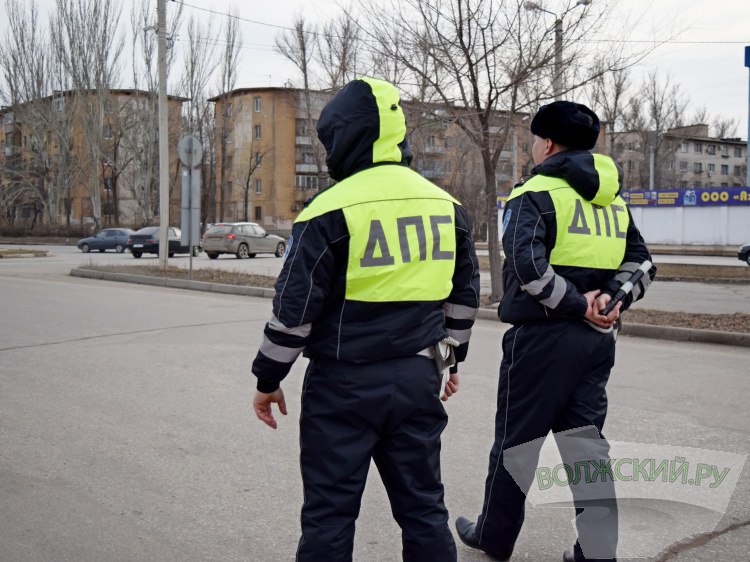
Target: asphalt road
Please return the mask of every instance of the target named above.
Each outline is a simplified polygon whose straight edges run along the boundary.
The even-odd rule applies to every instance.
[[[638,303],[636,307],[675,312],[686,312],[730,314],[735,312],[750,313],[750,284],[711,284],[687,282],[671,282],[659,281],[653,284],[646,298]],[[73,246],[27,246],[30,248],[48,250],[49,256],[45,258],[25,258],[0,260],[0,274],[18,275],[42,278],[66,276],[72,268],[90,264],[133,265],[158,265],[158,258],[154,256],[144,256],[136,261],[129,253],[119,254],[112,252],[83,254]],[[278,275],[283,261],[271,255],[259,255],[253,259],[239,260],[232,256],[222,256],[216,260],[211,260],[203,254],[193,259],[193,268],[218,268],[226,270],[273,276]],[[168,264],[189,269],[190,258],[185,254],[170,259]],[[691,256],[680,256],[687,260],[713,259],[722,264],[733,263],[729,257]],[[481,278],[482,291],[488,295],[490,291],[489,272],[483,272]],[[654,258],[658,266],[659,259],[670,259],[676,256],[659,256]],[[22,247],[7,244],[3,247]],[[739,266],[743,264],[735,259]]]
[[[270,311],[270,300],[68,278],[62,263],[59,272],[42,273],[37,260],[4,260],[0,265],[0,318],[0,552],[3,562],[134,560],[185,561],[294,560],[302,495],[298,472],[298,410],[305,360],[299,360],[284,385],[290,412],[275,432],[253,418],[250,403],[255,383],[248,371]],[[750,387],[747,383],[750,349],[622,337],[618,345],[618,362],[609,384],[610,412],[605,430],[610,441],[677,446],[691,463],[693,448],[748,454],[750,439]],[[461,370],[462,390],[446,404],[451,418],[443,443],[443,472],[450,515],[475,517],[480,507],[493,427],[502,324],[480,320],[475,327],[469,358]],[[716,539],[678,546],[668,560],[686,561],[747,560],[750,547],[750,469],[746,465],[723,518],[718,522]],[[354,559],[363,562],[400,560],[400,533],[390,516],[387,499],[373,467],[358,524]],[[513,560],[556,561],[572,541],[571,509],[530,508]],[[629,519],[623,514],[623,538],[640,539],[674,521],[697,522],[689,505],[649,500],[635,508]],[[459,561],[478,562],[487,558],[459,544]],[[90,259],[124,258],[110,254]],[[44,258],[47,268],[59,258]]]

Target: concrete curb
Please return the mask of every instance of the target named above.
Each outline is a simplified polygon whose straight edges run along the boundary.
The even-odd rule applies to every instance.
[[[11,254],[6,254],[0,253],[0,259],[17,259],[38,258],[49,257],[48,251],[43,253],[33,253]]]
[[[142,275],[116,273],[75,268],[70,271],[70,275],[74,277],[102,280],[123,282],[155,286],[211,292],[226,294],[272,298],[275,293],[274,289],[213,283],[181,279],[165,278]]]
[[[196,281],[100,271],[75,268],[70,271],[70,276],[91,279],[123,282],[155,286],[211,292],[225,294],[272,298],[275,294],[275,289],[211,283]],[[628,336],[717,344],[750,347],[750,334],[704,330],[666,326],[629,323],[623,323],[620,334]],[[480,308],[477,313],[477,319],[499,321],[496,308]]]

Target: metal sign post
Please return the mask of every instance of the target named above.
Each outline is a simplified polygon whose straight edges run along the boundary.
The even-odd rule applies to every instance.
[[[200,199],[201,177],[199,169],[202,158],[202,146],[197,138],[189,135],[181,139],[178,144],[178,153],[182,166],[181,174],[182,178],[181,191],[181,244],[189,246],[189,279],[192,280],[193,260],[194,247],[199,246],[200,224]]]

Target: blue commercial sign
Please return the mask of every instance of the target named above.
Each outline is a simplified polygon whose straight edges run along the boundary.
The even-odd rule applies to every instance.
[[[745,66],[750,68],[750,46],[746,46],[745,49]]]
[[[706,206],[750,206],[750,187],[710,187],[706,188],[685,188],[655,191],[635,191],[623,192],[621,195],[630,206],[657,206],[662,207],[695,206],[699,207]]]

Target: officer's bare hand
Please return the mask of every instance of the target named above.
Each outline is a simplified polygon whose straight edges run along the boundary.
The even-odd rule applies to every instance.
[[[609,294],[601,293],[595,300],[593,306],[595,310],[600,311],[604,310],[606,306],[612,298]],[[620,315],[620,310],[622,306],[622,300],[615,305],[613,309],[606,317],[611,326],[618,319]]]
[[[444,393],[440,400],[446,401],[454,394],[458,392],[459,388],[459,377],[458,373],[449,374],[449,378],[445,386]]]
[[[257,390],[253,402],[254,410],[258,418],[267,425],[274,429],[277,429],[277,423],[273,416],[271,404],[276,403],[281,414],[287,415],[287,411],[285,401],[284,394],[281,388],[271,393],[264,393]]]
[[[584,317],[591,322],[603,328],[609,328],[614,322],[617,316],[610,320],[610,316],[614,315],[616,310],[619,315],[619,309],[617,308],[608,316],[602,315],[600,312],[601,309],[598,300],[603,297],[608,297],[608,295],[602,295],[600,290],[595,290],[584,293],[588,306]]]

